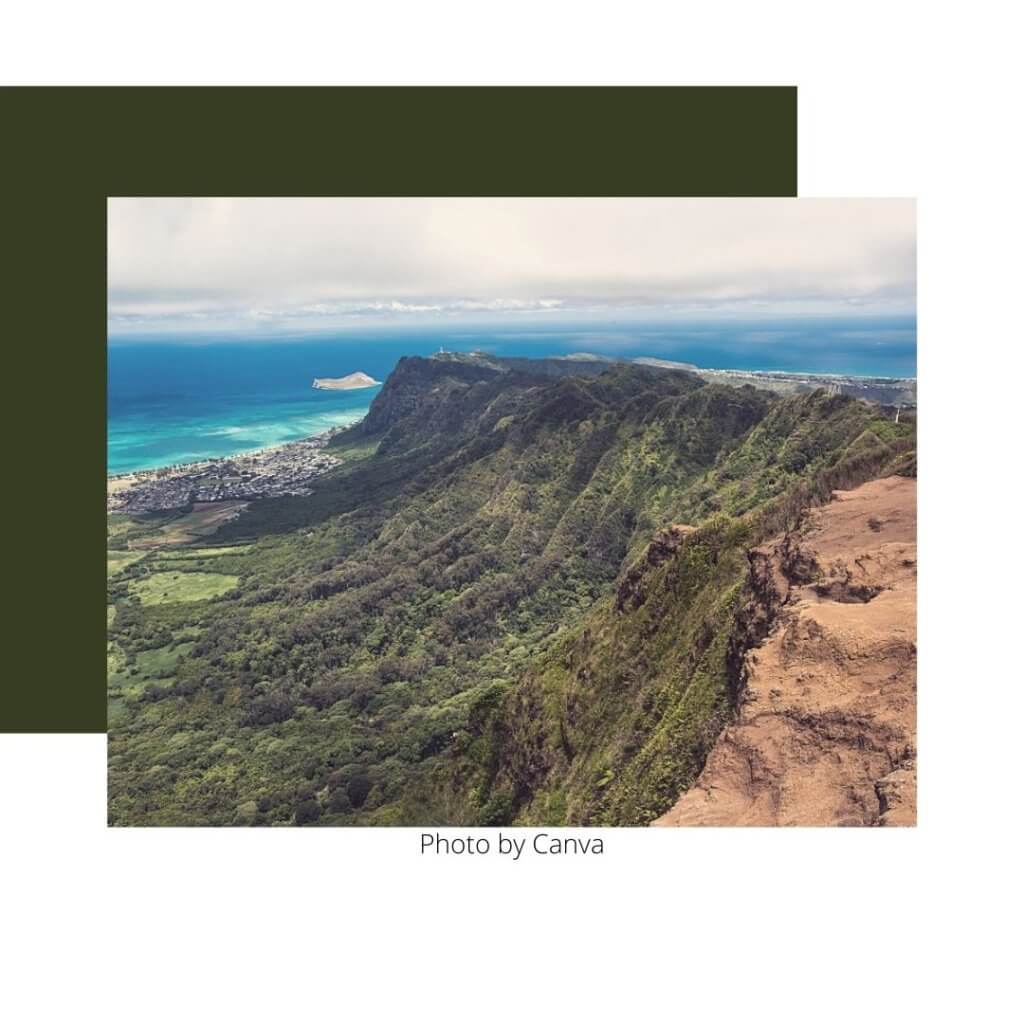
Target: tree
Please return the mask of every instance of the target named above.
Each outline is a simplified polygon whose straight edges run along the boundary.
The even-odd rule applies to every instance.
[[[353,777],[349,782],[347,786],[347,794],[351,803],[354,808],[359,808],[364,804],[369,793],[372,787],[372,783],[367,776],[362,773]]]
[[[321,816],[321,809],[319,804],[316,800],[308,799],[298,804],[295,809],[295,825],[300,826],[317,821]]]

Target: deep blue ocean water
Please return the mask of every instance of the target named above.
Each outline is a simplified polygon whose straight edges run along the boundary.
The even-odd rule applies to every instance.
[[[480,327],[382,328],[324,336],[268,340],[259,338],[155,340],[112,339],[108,348],[108,472],[115,473],[236,454],[304,437],[361,418],[379,387],[351,392],[316,391],[310,386],[314,377],[340,377],[359,370],[383,381],[402,355],[428,355],[440,348],[534,357],[584,351],[628,358],[648,356],[685,361],[707,368],[829,373],[894,377],[916,377],[916,324],[914,318],[863,318],[667,323],[530,323]]]

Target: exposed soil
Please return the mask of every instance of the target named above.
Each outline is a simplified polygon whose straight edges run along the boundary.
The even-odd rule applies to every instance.
[[[754,611],[771,622],[767,638],[745,656],[746,681],[736,722],[720,736],[698,780],[655,825],[915,825],[916,817],[916,480],[891,476],[836,495],[827,506],[809,512],[799,529],[750,553]]]

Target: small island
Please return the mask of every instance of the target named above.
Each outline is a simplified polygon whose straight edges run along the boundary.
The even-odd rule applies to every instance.
[[[313,389],[330,390],[352,390],[366,388],[379,385],[381,382],[362,372],[358,371],[344,377],[338,378],[314,378],[312,385]]]

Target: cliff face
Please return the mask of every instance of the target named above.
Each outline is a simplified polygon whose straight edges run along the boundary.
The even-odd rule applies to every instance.
[[[756,549],[751,556],[752,606],[771,624],[768,639],[745,655],[745,680],[737,719],[718,739],[698,780],[655,825],[914,825],[916,818],[916,480],[891,476],[836,495],[831,503],[808,514],[798,529]]]
[[[354,438],[374,438],[394,446],[411,433],[424,434],[448,424],[444,408],[471,402],[470,393],[474,388],[480,393],[483,386],[501,376],[500,371],[486,364],[466,365],[416,357],[404,357],[399,362],[372,403],[367,415],[360,423],[333,438],[335,446],[347,443]],[[390,432],[395,432],[399,436],[388,438]]]
[[[895,475],[837,492],[824,508],[804,508],[791,528],[766,543],[761,539],[789,498],[743,519],[718,516],[696,528],[676,524],[658,530],[642,553],[621,573],[612,602],[596,606],[575,632],[536,665],[492,714],[472,751],[484,773],[455,780],[474,789],[486,822],[597,824],[770,824],[912,824],[915,816],[915,573],[916,481]],[[873,475],[854,444],[849,457],[823,476]]]
[[[646,824],[696,777],[716,736],[731,717],[730,648],[737,613],[744,600],[746,525],[720,516],[698,529],[661,531],[626,573],[613,600],[601,603],[565,641],[540,660],[513,690],[493,725],[490,741],[492,771],[486,781],[489,811],[502,810],[519,824]]]
[[[446,446],[491,427],[495,421],[528,406],[527,395],[548,388],[547,401],[559,401],[571,418],[572,408],[565,403],[573,392],[572,379],[585,381],[602,376],[610,369],[607,363],[552,359],[499,358],[481,355],[450,354],[430,357],[402,357],[373,401],[366,417],[358,424],[335,437],[333,444],[342,446],[357,438],[378,440],[384,454],[419,445]],[[681,386],[700,386],[700,381],[685,374],[657,375],[674,392]],[[649,384],[655,375],[648,372],[644,379],[637,370],[634,377]],[[620,375],[629,376],[629,368],[618,367]],[[561,380],[567,384],[561,392],[556,385]],[[493,413],[487,422],[480,421],[488,412]]]

